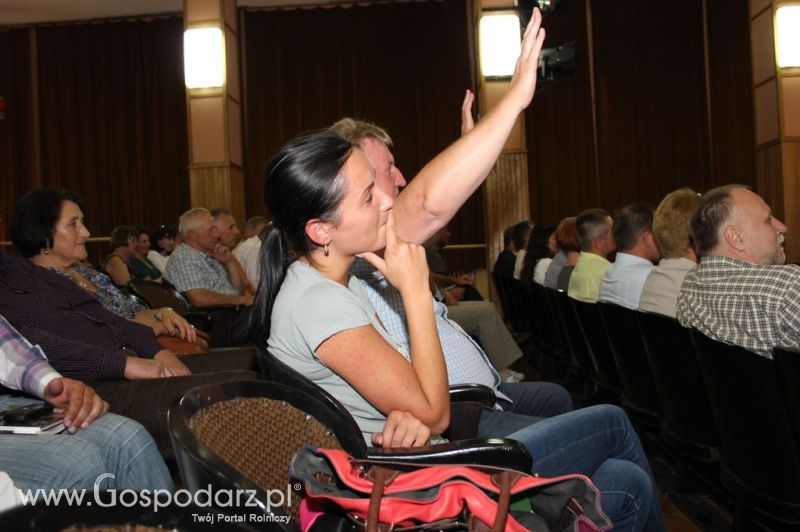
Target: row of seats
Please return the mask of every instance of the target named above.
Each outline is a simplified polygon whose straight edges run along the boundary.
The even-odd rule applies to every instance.
[[[703,471],[718,471],[724,492],[733,496],[735,517],[740,528],[747,529],[755,522],[768,527],[800,526],[800,353],[776,348],[774,361],[735,346],[724,344],[680,325],[674,318],[637,311],[606,303],[584,303],[569,298],[566,293],[512,279],[498,281],[503,306],[513,325],[533,332],[541,360],[548,357],[557,361],[549,366],[566,368],[571,375],[584,382],[597,401],[620,403],[639,430],[658,434],[662,443],[682,462],[709,465]]]

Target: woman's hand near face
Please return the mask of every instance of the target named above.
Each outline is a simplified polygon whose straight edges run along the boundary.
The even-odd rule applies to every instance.
[[[425,250],[422,246],[399,239],[396,233],[394,216],[394,212],[389,212],[385,228],[386,236],[386,246],[383,259],[373,253],[365,253],[360,255],[384,274],[389,282],[398,289],[404,299],[420,294],[429,294],[429,274]]]

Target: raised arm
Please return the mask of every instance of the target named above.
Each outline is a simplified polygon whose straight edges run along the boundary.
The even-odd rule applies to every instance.
[[[508,92],[494,108],[473,128],[426,165],[402,192],[394,204],[399,237],[405,240],[420,243],[424,241],[453,217],[469,196],[479,187],[493,167],[520,113],[530,104],[535,90],[539,57],[545,35],[544,29],[540,28],[542,17],[537,7],[534,11],[523,38],[520,56],[517,62]]]
[[[370,325],[345,330],[332,336],[317,347],[316,353],[325,364],[344,379],[361,395],[387,416],[393,411],[408,412],[436,433],[444,431],[449,424],[449,401],[447,372],[435,324],[428,285],[428,273],[424,248],[396,239],[393,218],[391,214],[386,228],[387,242],[384,260],[371,253],[363,256],[380,270],[401,293],[408,320],[411,351],[410,363]]]

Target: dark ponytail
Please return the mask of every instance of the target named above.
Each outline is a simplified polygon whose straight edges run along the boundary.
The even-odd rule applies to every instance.
[[[307,256],[317,245],[310,241],[305,234],[306,223],[311,220],[335,221],[337,210],[346,192],[345,182],[341,177],[343,168],[352,151],[352,145],[329,131],[324,130],[299,137],[290,142],[269,162],[265,175],[264,202],[273,219],[261,246],[259,254],[260,282],[251,317],[251,338],[260,346],[265,347],[270,334],[273,306],[289,265],[298,257]]]

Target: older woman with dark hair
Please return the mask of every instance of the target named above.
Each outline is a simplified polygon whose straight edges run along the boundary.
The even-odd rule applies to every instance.
[[[70,190],[45,188],[32,191],[23,196],[18,203],[11,224],[11,237],[23,257],[28,258],[35,265],[52,270],[70,279],[83,289],[91,293],[110,312],[150,327],[156,335],[180,338],[191,344],[176,352],[191,352],[204,351],[207,347],[204,342],[197,344],[197,333],[188,322],[170,308],[147,309],[127,298],[111,281],[109,277],[82,263],[87,257],[85,242],[91,234],[84,224],[80,198]],[[132,247],[134,240],[133,234],[138,232],[135,228],[120,226],[111,234],[115,252]],[[170,347],[175,347],[174,342],[170,342]]]

